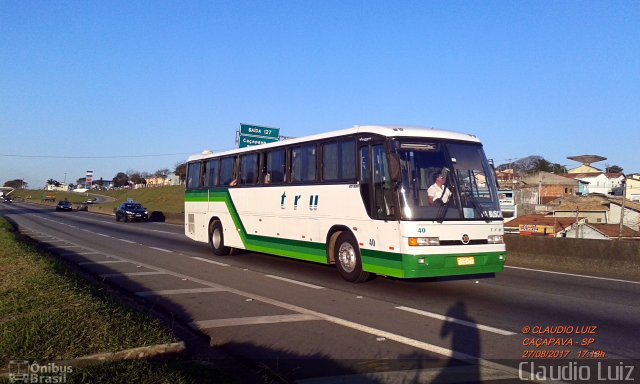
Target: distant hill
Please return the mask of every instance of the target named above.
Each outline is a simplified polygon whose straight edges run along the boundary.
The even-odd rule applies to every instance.
[[[527,173],[533,169],[538,161],[543,160],[543,157],[538,155],[531,155],[511,162],[499,165],[496,169],[502,171],[508,169],[514,169],[516,174],[523,174]]]

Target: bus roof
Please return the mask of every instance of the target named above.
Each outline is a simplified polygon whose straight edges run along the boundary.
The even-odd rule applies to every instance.
[[[188,158],[188,162],[202,159],[252,151],[267,148],[275,148],[281,146],[288,145],[310,141],[355,134],[360,133],[369,133],[389,137],[417,137],[446,139],[479,143],[480,141],[476,136],[457,132],[424,127],[397,125],[363,125],[345,129],[328,132],[270,143],[243,148],[237,148],[213,153],[206,151],[200,154],[193,155]]]

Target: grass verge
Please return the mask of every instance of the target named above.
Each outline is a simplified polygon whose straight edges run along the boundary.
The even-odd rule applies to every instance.
[[[92,193],[111,197],[115,199],[113,202],[97,204],[88,206],[89,210],[107,214],[113,214],[114,210],[122,203],[130,198],[140,203],[151,212],[161,212],[170,220],[174,222],[183,220],[184,210],[184,186],[165,186],[167,187],[144,188],[133,190],[94,191],[90,194],[85,193],[81,194],[68,192],[37,190],[16,190],[12,195],[16,201],[28,201],[45,204],[53,207],[60,200],[66,199],[77,205],[74,208],[88,199]],[[55,202],[42,203],[42,201],[48,195],[55,196]]]
[[[116,351],[131,348],[173,342],[178,340],[158,320],[127,307],[101,288],[93,286],[72,272],[62,263],[44,255],[34,247],[19,241],[13,233],[13,229],[5,219],[0,218],[0,314],[0,364],[6,364],[9,359],[38,360],[50,360],[71,359],[79,356],[102,352]]]
[[[178,341],[171,331],[149,315],[127,307],[103,288],[94,286],[69,269],[67,265],[48,256],[33,246],[21,241],[14,232],[13,228],[4,218],[0,217],[0,313],[0,368],[6,368],[11,360],[37,362],[43,366],[49,361],[72,360],[77,357],[104,352],[114,352],[137,347],[169,343]],[[150,359],[100,362],[75,369],[63,378],[65,383],[234,383],[231,378],[212,365],[190,360],[158,360]],[[0,377],[0,383],[9,383],[8,377]],[[46,375],[40,375],[41,380],[47,381]]]

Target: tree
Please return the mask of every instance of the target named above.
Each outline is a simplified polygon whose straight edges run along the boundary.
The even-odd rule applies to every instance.
[[[159,169],[152,175],[157,178],[162,178],[163,180],[167,178],[169,173],[170,173],[170,170],[166,168],[162,169]]]
[[[26,189],[28,185],[24,180],[20,179],[14,179],[16,180],[11,180],[4,183],[4,187],[7,187],[17,189]]]
[[[85,177],[77,179],[76,183],[79,185],[81,184],[84,185],[86,184],[86,178]]]
[[[552,167],[551,163],[543,158],[536,160],[533,166],[530,170],[529,173],[548,172],[552,172]]]
[[[129,176],[129,179],[132,183],[137,184],[146,184],[146,180],[145,179],[139,172],[135,172]]]
[[[128,185],[129,181],[129,176],[122,172],[120,172],[112,179],[114,187],[120,187]]]
[[[606,173],[621,173],[623,172],[623,168],[619,166],[615,165],[611,165],[613,166],[608,166],[606,169]]]
[[[186,179],[186,175],[187,167],[186,163],[176,163],[174,173],[179,177],[180,183],[184,183]]]

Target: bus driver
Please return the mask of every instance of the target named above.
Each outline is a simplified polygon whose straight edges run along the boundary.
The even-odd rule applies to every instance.
[[[440,203],[444,204],[448,202],[448,200],[451,195],[451,191],[444,185],[445,179],[442,174],[437,174],[435,180],[434,184],[429,187],[427,191],[428,199],[430,205],[434,205],[437,200],[441,200]]]

